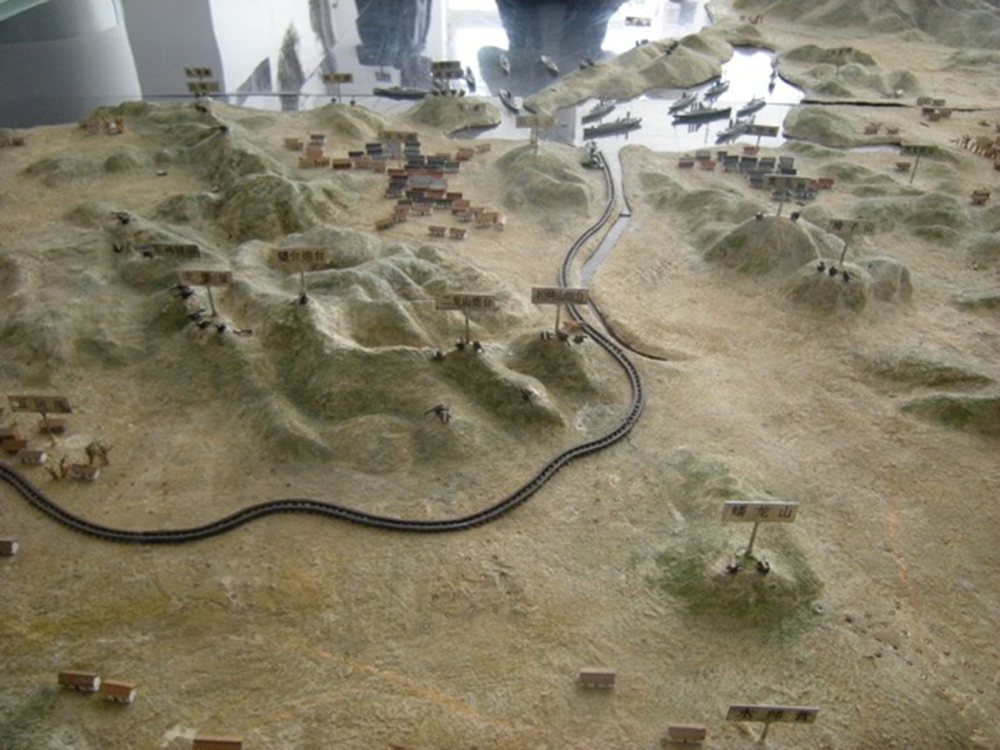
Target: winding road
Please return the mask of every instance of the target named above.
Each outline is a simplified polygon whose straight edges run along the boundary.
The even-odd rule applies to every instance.
[[[543,468],[518,489],[493,505],[464,516],[444,519],[406,519],[369,513],[330,502],[308,499],[285,499],[269,501],[247,507],[237,512],[206,524],[186,528],[140,531],[115,528],[92,522],[64,509],[13,467],[0,462],[0,480],[8,484],[26,500],[42,512],[75,531],[109,541],[148,544],[175,544],[203,539],[225,533],[262,517],[280,513],[305,513],[335,518],[371,527],[406,532],[449,532],[467,529],[496,520],[528,499],[561,469],[572,461],[612,446],[626,436],[638,422],[644,406],[644,390],[639,372],[622,347],[603,333],[585,322],[577,309],[569,305],[569,314],[584,326],[586,333],[615,360],[627,376],[631,389],[631,400],[627,412],[612,430],[599,438],[573,446],[552,458]],[[602,156],[601,162],[605,179],[607,202],[602,216],[578,238],[565,256],[558,275],[558,284],[568,287],[571,268],[580,248],[607,224],[617,203],[616,189],[607,163]]]

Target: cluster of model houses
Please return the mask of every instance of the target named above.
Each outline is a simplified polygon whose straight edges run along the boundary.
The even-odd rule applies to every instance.
[[[335,170],[368,170],[388,175],[389,181],[385,197],[398,200],[391,215],[375,222],[375,230],[386,230],[415,216],[430,216],[436,211],[450,211],[457,222],[474,223],[476,227],[503,229],[507,218],[499,212],[472,205],[461,192],[449,191],[446,174],[459,173],[461,164],[490,149],[490,144],[478,144],[476,148],[460,148],[454,153],[423,154],[418,134],[411,131],[383,131],[378,142],[366,143],[363,151],[349,151],[347,158],[332,158],[325,153],[325,134],[310,134],[308,144],[297,138],[285,138],[285,145],[290,150],[304,152],[299,161],[300,168],[331,168]],[[467,228],[432,225],[427,229],[432,236],[465,239]]]
[[[0,426],[0,453],[14,456],[24,464],[41,466],[46,463],[49,457],[45,450],[30,448],[28,439],[23,435],[17,424],[7,426]],[[97,479],[101,473],[98,466],[91,464],[71,463],[63,467],[66,475],[71,478],[92,481]],[[66,432],[66,419],[60,418],[48,417],[38,422],[38,429],[41,434],[48,435],[59,435]]]
[[[818,190],[832,189],[835,179],[827,177],[813,178],[798,176],[793,156],[760,156],[758,148],[754,146],[744,146],[742,154],[731,154],[725,150],[719,150],[714,154],[708,149],[696,151],[694,155],[683,155],[679,157],[678,167],[690,169],[697,165],[704,170],[713,172],[720,163],[725,172],[742,174],[746,179],[750,187],[756,189],[768,189],[783,195],[775,197],[789,197],[795,200],[813,200]]]
[[[57,676],[58,685],[64,689],[87,693],[97,693],[100,698],[122,704],[131,704],[136,696],[136,688],[134,684],[102,678],[98,674],[76,671],[60,671]],[[199,735],[192,740],[192,750],[243,750],[243,739],[230,737]]]

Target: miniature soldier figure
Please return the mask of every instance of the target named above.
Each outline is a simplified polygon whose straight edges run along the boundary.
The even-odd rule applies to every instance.
[[[756,569],[759,574],[765,576],[770,572],[770,566],[768,562],[762,560],[757,562]]]
[[[842,273],[842,277],[845,283],[849,281],[851,277],[848,271],[846,270],[845,269]]]
[[[520,392],[523,400],[530,406],[535,406],[535,400],[534,402],[535,393],[531,388],[525,387],[520,390]]]
[[[433,361],[440,361],[444,360],[445,356],[444,352],[439,349],[434,349],[431,355]]]
[[[829,269],[828,273],[831,278],[836,276],[838,272],[836,267],[832,264]]]
[[[825,262],[821,260],[817,265],[816,269],[818,274],[819,273],[823,273],[826,269]]]
[[[425,412],[424,416],[432,413],[436,415],[443,424],[448,424],[450,420],[450,412],[448,407],[444,404],[438,404]]]

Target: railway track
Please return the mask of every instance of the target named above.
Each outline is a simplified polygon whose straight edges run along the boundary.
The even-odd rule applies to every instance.
[[[114,528],[90,521],[63,508],[11,466],[0,461],[0,481],[6,482],[31,505],[72,530],[108,541],[147,544],[176,544],[204,539],[222,534],[262,517],[284,513],[304,513],[334,518],[370,527],[407,532],[441,533],[468,529],[493,521],[523,503],[571,461],[610,447],[625,437],[639,420],[644,404],[643,384],[638,370],[618,344],[584,321],[579,311],[569,305],[569,315],[582,324],[588,335],[612,357],[625,373],[630,383],[632,398],[627,412],[614,429],[599,438],[576,445],[555,456],[522,486],[495,504],[467,515],[445,519],[407,519],[373,514],[334,503],[308,499],[281,499],[253,505],[206,524],[184,528],[145,531]],[[568,286],[571,267],[580,248],[608,222],[618,199],[608,165],[602,158],[608,198],[603,215],[580,236],[565,256],[559,272],[559,285]]]

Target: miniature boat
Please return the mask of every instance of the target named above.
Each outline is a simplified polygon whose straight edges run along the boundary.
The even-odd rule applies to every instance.
[[[375,87],[372,93],[376,96],[395,99],[410,99],[415,100],[425,98],[429,93],[427,90],[397,86],[389,87]]]
[[[559,69],[553,60],[549,56],[545,55],[541,55],[540,60],[543,66],[553,75],[559,75]]]
[[[582,117],[582,122],[586,123],[591,121],[598,120],[615,109],[616,105],[615,101],[601,99],[598,104],[594,106],[591,110]]]
[[[641,127],[642,118],[627,116],[623,118],[619,118],[614,121],[584,128],[584,138],[591,138],[614,134],[631,130]]]
[[[726,91],[729,87],[730,83],[723,79],[721,79],[711,86],[704,92],[704,96],[707,98],[717,97]]]
[[[509,60],[505,54],[501,53],[499,57],[499,65],[504,75],[510,75],[510,64]]]
[[[696,92],[688,92],[681,97],[669,107],[668,112],[673,113],[678,112],[694,104],[698,96]]]
[[[744,106],[737,110],[736,115],[739,117],[745,116],[753,113],[763,108],[766,104],[765,100],[761,97],[754,97]]]
[[[501,101],[509,110],[516,113],[520,111],[520,107],[517,103],[514,97],[508,89],[500,89],[498,93]]]
[[[712,107],[699,102],[686,112],[680,112],[674,116],[674,123],[693,122],[706,121],[715,119],[728,118],[731,112],[731,107]]]
[[[729,127],[719,132],[716,138],[716,143],[720,143],[731,140],[734,140],[744,133],[752,122],[754,118],[749,119],[730,121]]]

